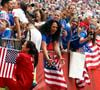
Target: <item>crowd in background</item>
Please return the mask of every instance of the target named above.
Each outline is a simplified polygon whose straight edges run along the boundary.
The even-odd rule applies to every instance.
[[[35,59],[37,60],[36,65],[38,62],[38,51],[39,53],[42,48],[45,57],[43,58],[45,59],[50,63],[48,64],[52,64],[50,56],[48,52],[50,50],[54,50],[58,56],[61,64],[64,64],[64,59],[61,54],[61,51],[68,51],[68,50],[80,52],[82,53],[87,52],[91,52],[91,50],[89,46],[88,45],[89,42],[92,42],[92,44],[96,44],[95,43],[96,38],[100,38],[96,36],[100,36],[100,4],[99,0],[2,0],[0,6],[0,42],[1,46],[4,46],[8,48],[14,48],[12,44],[12,41],[17,42],[14,40],[18,40],[21,42],[22,48],[29,55],[34,55]],[[29,69],[26,64],[26,62],[25,63],[25,64],[20,63],[20,67],[21,65],[23,69],[18,69],[18,74],[20,70],[24,71],[23,65]],[[31,58],[26,59],[26,54],[24,59],[26,60],[20,59],[22,56],[19,57],[20,60],[24,60],[22,62],[26,61],[29,59],[31,64],[32,64]],[[29,84],[31,85],[33,76],[32,75],[33,70],[31,70],[31,74],[30,74],[32,77]],[[7,42],[7,43],[3,42],[6,38]],[[30,42],[24,43],[24,42],[26,40]],[[28,77],[29,73],[25,72]],[[25,89],[28,90],[27,88],[31,88],[29,86]],[[16,82],[14,86],[17,86]],[[31,69],[34,67],[30,67]],[[27,80],[30,78],[29,76]],[[23,89],[19,89],[17,90],[21,90]],[[11,84],[9,87],[12,86]],[[13,86],[12,89],[10,90],[13,90]],[[17,49],[19,49],[18,46]]]
[[[80,48],[84,46],[87,42],[91,40],[94,41],[96,36],[100,34],[100,6],[99,1],[87,0],[75,0],[75,3],[74,0],[33,0],[17,0],[19,1],[13,0],[3,0],[1,1],[0,10],[0,38],[6,38],[10,39],[12,38],[16,38],[20,40],[25,39],[29,40],[31,38],[33,42],[37,43],[36,48],[37,46],[40,50],[41,44],[41,42],[43,38],[42,32],[41,30],[44,24],[45,24],[52,20],[57,20],[55,21],[59,22],[61,31],[59,36],[60,48],[62,50],[69,49],[75,51]],[[45,29],[52,28],[46,26]],[[11,48],[11,45],[8,45],[6,46]],[[50,35],[50,32],[46,32],[49,33]],[[31,36],[30,34],[31,32]]]

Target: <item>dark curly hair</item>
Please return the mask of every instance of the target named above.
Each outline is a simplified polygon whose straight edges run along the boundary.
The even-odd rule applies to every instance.
[[[40,27],[40,31],[42,34],[49,35],[51,31],[51,27],[54,22],[56,22],[58,26],[57,31],[56,30],[55,34],[52,35],[52,38],[53,42],[56,41],[58,41],[60,37],[61,27],[60,23],[57,21],[52,19],[52,20],[47,21],[45,24]]]

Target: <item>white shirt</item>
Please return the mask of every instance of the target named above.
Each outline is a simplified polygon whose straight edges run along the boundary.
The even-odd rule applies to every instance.
[[[35,44],[38,51],[39,53],[40,51],[42,38],[42,36],[40,32],[40,31],[33,26],[30,26],[31,36],[31,41],[35,43],[33,44]],[[26,40],[29,40],[30,39],[30,35],[28,31],[27,35]]]
[[[21,8],[17,8],[19,9],[13,9],[12,13],[13,12],[14,17],[18,17],[21,22],[24,23],[28,23],[28,20],[24,12]]]
[[[39,22],[37,23],[36,21],[34,25],[37,27],[39,27],[43,25],[44,24],[45,24],[44,20],[43,22]]]
[[[6,20],[8,24],[10,24],[9,19],[8,13],[6,11],[2,10],[1,9],[0,15],[0,19]]]

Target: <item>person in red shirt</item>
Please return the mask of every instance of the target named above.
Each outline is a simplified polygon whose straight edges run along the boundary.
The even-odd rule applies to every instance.
[[[5,84],[9,89],[10,90],[31,90],[32,86],[33,79],[33,75],[34,67],[36,67],[38,62],[38,52],[36,48],[34,43],[30,41],[26,41],[22,46],[22,50],[21,51],[16,59],[16,64],[15,73],[15,77],[12,79],[7,79],[5,80]]]

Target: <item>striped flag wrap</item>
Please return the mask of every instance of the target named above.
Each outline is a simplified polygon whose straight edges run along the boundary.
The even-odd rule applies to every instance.
[[[17,50],[5,48],[4,47],[0,47],[0,77],[7,78],[13,78],[14,71],[16,60],[16,59],[18,52]]]
[[[90,84],[90,79],[87,71],[85,67],[83,73],[83,77],[80,81],[80,79],[76,79],[76,86],[80,88],[83,88],[86,84]]]
[[[61,89],[64,88],[62,89],[67,90],[67,85],[66,81],[64,77],[64,74],[59,62],[58,57],[57,59],[56,55],[50,54],[50,58],[52,58],[52,64],[49,64],[47,60],[44,60],[44,67],[45,79],[46,85],[47,83],[50,87],[50,88],[54,89],[52,88],[55,87],[59,89],[60,90],[61,87]]]
[[[89,69],[94,69],[99,66],[100,66],[100,36],[97,36],[96,39],[96,43],[93,45],[91,41],[88,45],[91,50],[91,52],[85,52],[86,59],[85,64],[86,62],[86,67]]]
[[[92,42],[89,42],[88,47],[89,47],[88,52],[85,52],[85,65],[83,73],[83,79],[82,80],[78,79],[76,79],[76,85],[81,88],[85,86],[86,84],[90,84],[90,79],[88,73],[88,71],[86,70],[93,69],[94,69],[100,65],[100,36],[97,36],[96,39],[96,44],[95,42],[94,46]]]
[[[100,36],[97,36],[96,39],[96,43],[99,47],[100,50]]]

